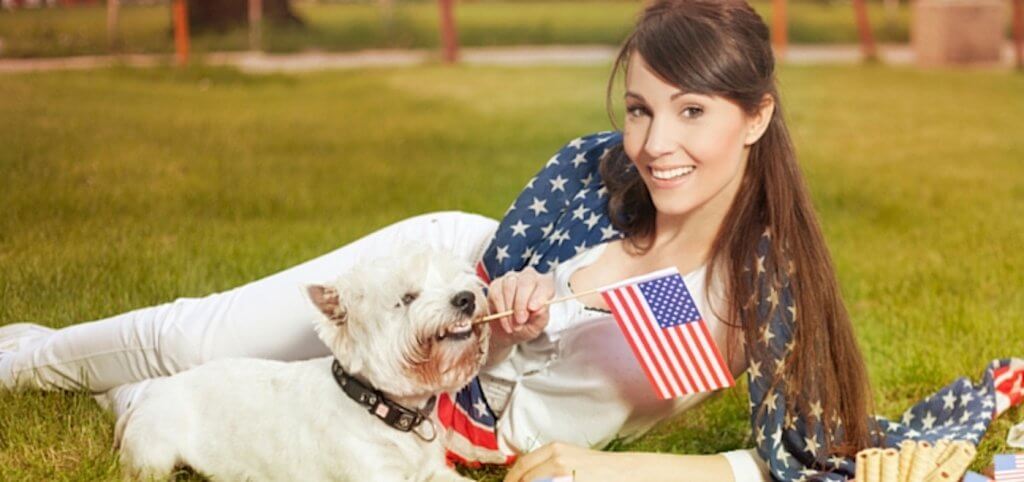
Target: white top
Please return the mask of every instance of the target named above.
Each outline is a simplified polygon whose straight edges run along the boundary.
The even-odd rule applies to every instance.
[[[708,398],[711,393],[699,393],[668,400],[658,398],[610,313],[588,308],[574,299],[551,305],[549,322],[543,333],[535,339],[515,346],[507,359],[486,369],[480,374],[483,388],[493,409],[500,414],[497,431],[501,448],[507,452],[527,452],[549,442],[558,441],[589,447],[603,447],[616,438],[632,439],[650,430],[657,422],[676,415]],[[682,276],[716,343],[725,347],[727,328],[713,313],[704,284],[706,265]],[[572,295],[568,280],[575,271],[596,261],[608,243],[586,249],[554,269],[556,297]],[[725,452],[737,481],[762,481],[764,466],[754,450]],[[740,349],[728,362],[733,376],[738,378],[745,369],[745,359]],[[721,299],[720,283],[713,287],[716,301]]]

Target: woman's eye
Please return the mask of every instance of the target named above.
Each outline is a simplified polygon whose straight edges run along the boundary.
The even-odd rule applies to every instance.
[[[418,297],[418,293],[406,293],[402,298],[402,304],[407,305],[411,304]]]
[[[682,114],[685,117],[690,118],[694,118],[698,117],[703,113],[703,109],[696,107],[691,106],[683,109]]]
[[[627,107],[627,115],[634,118],[646,115],[646,109],[642,107],[638,106]]]

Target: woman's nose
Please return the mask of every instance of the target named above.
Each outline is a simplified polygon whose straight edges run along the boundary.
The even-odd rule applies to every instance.
[[[671,152],[678,143],[678,139],[675,138],[678,133],[673,132],[671,128],[663,121],[659,122],[658,118],[652,118],[648,128],[644,146],[646,153],[653,158],[658,158]]]

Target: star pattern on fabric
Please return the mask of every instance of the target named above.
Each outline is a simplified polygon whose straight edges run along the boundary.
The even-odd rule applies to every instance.
[[[601,181],[598,170],[601,158],[614,146],[621,144],[621,133],[607,131],[576,138],[559,150],[531,180],[513,203],[512,208],[505,216],[483,258],[484,269],[492,279],[502,273],[531,266],[541,272],[547,272],[581,252],[584,246],[593,246],[619,238],[623,235],[612,226],[607,214],[607,190]]]
[[[768,465],[773,480],[797,480],[838,481],[853,477],[856,468],[853,460],[831,454],[818,454],[825,446],[821,424],[809,422],[822,420],[823,408],[819,400],[810,401],[805,420],[795,416],[778,382],[784,383],[786,358],[795,348],[794,332],[796,328],[797,311],[792,290],[787,279],[794,271],[792,267],[773,280],[769,271],[775,264],[770,261],[771,232],[766,230],[762,235],[756,255],[749,263],[761,297],[754,300],[760,318],[757,338],[762,351],[752,350],[760,355],[751,356],[748,351],[748,366],[752,425],[758,453]],[[966,378],[958,379],[904,412],[899,423],[877,416],[878,426],[887,446],[894,446],[904,440],[926,440],[933,443],[941,439],[978,442],[996,413],[994,373],[1013,364],[1024,371],[1024,361],[1008,359],[995,361],[987,368],[980,383],[973,383]],[[830,417],[838,428],[842,428],[836,413]],[[817,471],[826,461],[830,471]],[[764,365],[774,368],[764,374]],[[764,438],[763,433],[771,433],[772,437]]]

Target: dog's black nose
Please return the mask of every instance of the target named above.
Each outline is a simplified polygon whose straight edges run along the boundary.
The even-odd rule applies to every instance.
[[[475,295],[470,291],[461,291],[454,296],[451,300],[451,304],[465,313],[465,314],[470,315],[475,311]]]

